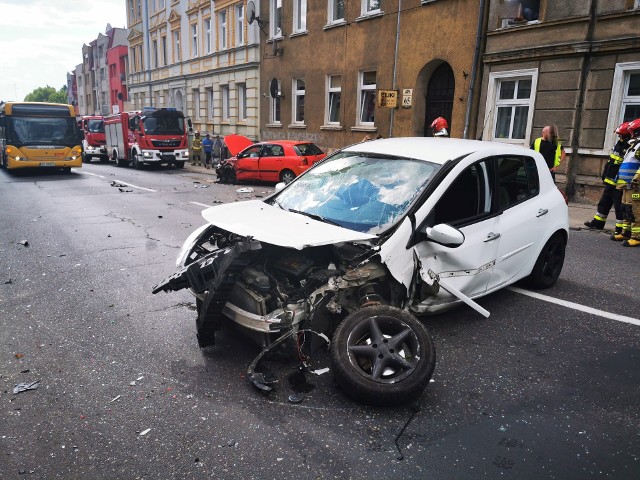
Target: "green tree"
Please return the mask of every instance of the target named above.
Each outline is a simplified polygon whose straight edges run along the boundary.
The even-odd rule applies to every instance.
[[[35,89],[24,98],[24,101],[41,102],[61,103],[65,104],[68,103],[67,94],[67,88],[65,84],[60,90],[56,91],[54,87],[48,85],[45,87],[39,87]]]

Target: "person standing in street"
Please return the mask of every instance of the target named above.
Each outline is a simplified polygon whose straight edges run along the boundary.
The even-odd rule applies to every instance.
[[[192,143],[192,165],[196,165],[201,166],[202,164],[202,157],[201,159],[202,151],[202,141],[200,135],[198,131],[196,131]]]
[[[558,129],[556,125],[547,125],[542,130],[542,136],[534,140],[530,148],[540,153],[541,153],[544,158],[551,173],[553,179],[555,182],[555,172],[565,158],[566,154],[559,140]]]
[[[205,168],[210,168],[212,164],[212,160],[213,142],[210,137],[210,134],[207,133],[202,141],[202,147],[204,151],[205,157]]]
[[[220,135],[216,135],[216,139],[213,143],[212,152],[213,150],[213,162],[216,166],[220,163],[221,159],[221,155],[223,144],[222,139],[221,141]]]
[[[616,188],[616,179],[621,164],[627,151],[630,146],[629,141],[631,137],[631,131],[629,127],[630,122],[625,122],[618,127],[615,132],[618,136],[618,140],[614,147],[604,168],[602,174],[602,178],[604,185],[603,191],[597,206],[597,211],[592,220],[584,222],[584,225],[589,228],[600,230],[604,228],[608,214],[613,206],[614,208],[616,221],[614,234],[618,234],[622,232],[623,220],[622,195],[624,191]]]
[[[612,235],[611,239],[615,241],[623,241],[622,245],[626,247],[635,247],[640,246],[640,142],[637,138],[634,146],[629,149],[619,169],[616,188],[622,190],[622,203],[624,214],[624,218],[623,229],[621,233]],[[640,134],[640,121],[638,121],[637,128],[633,128],[636,119],[631,123],[632,135],[635,137]]]

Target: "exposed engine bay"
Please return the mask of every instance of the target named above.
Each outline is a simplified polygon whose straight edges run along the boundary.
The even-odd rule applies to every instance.
[[[420,342],[415,339],[407,341],[415,328],[420,328],[420,336],[428,337],[426,330],[411,314],[400,310],[407,298],[406,288],[391,278],[385,266],[377,259],[376,248],[363,242],[335,244],[297,250],[268,244],[234,234],[209,224],[198,236],[184,256],[182,269],[153,288],[153,293],[189,288],[197,299],[197,337],[200,348],[215,346],[215,336],[224,321],[230,320],[241,326],[264,349],[248,369],[248,377],[252,384],[264,392],[272,389],[270,382],[256,371],[257,364],[264,355],[299,332],[308,332],[328,345],[345,319],[360,311],[374,313],[373,308],[385,308],[383,323],[371,332],[367,327],[354,342],[369,349],[377,349],[380,342],[383,351],[375,353],[376,357],[389,357],[375,372],[375,361],[368,358],[374,353],[365,352],[364,361],[351,351],[340,352],[353,358],[349,360],[376,377],[376,383],[393,384],[396,378],[414,370],[419,362]],[[406,326],[406,320],[388,320],[387,316],[409,316],[417,325]],[[399,334],[397,349],[385,346]],[[363,393],[355,396],[361,400],[371,393]],[[426,368],[431,375],[434,365],[430,363]],[[386,403],[382,395],[376,403]],[[434,356],[432,344],[429,352]],[[369,338],[374,334],[379,340]]]

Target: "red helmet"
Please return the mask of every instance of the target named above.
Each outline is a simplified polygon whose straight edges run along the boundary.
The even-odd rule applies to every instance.
[[[448,123],[444,117],[438,117],[432,121],[431,127],[433,130],[433,136],[448,136],[447,128],[448,130]]]
[[[631,122],[623,122],[615,131],[615,133],[620,136],[626,136],[631,134],[631,129],[630,131],[629,126]]]
[[[640,135],[640,118],[638,118],[630,122],[628,122],[628,134],[632,135],[632,136],[636,137]]]

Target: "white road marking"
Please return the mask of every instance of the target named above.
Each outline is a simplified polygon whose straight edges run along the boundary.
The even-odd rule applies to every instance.
[[[213,207],[211,206],[213,205],[209,205],[198,202],[188,202],[192,204],[193,204],[207,208]]]
[[[77,172],[84,175],[89,175],[101,178],[105,178],[104,176],[93,173],[80,170],[77,171]]]
[[[517,293],[532,297],[540,300],[545,301],[576,310],[610,319],[639,326],[640,326],[640,319],[638,319],[601,310],[585,306],[580,304],[559,299],[544,295],[534,292],[516,287],[511,286],[506,288],[516,293]]]
[[[142,187],[129,183],[115,179],[112,181],[129,187],[143,190],[151,192],[157,192],[157,190],[150,189],[148,188]]]

